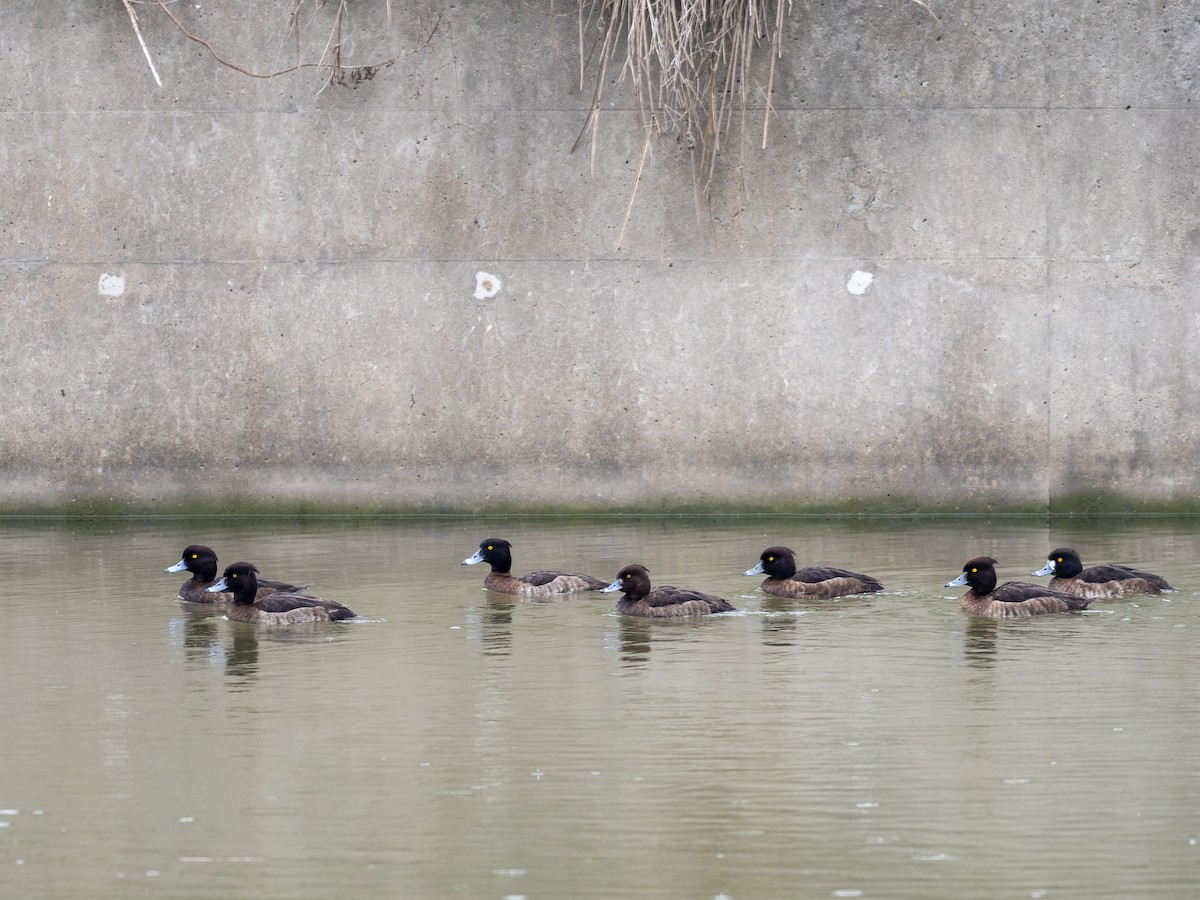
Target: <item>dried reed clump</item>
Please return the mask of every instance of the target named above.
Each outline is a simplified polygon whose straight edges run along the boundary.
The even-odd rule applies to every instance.
[[[766,146],[770,113],[770,99],[785,17],[791,8],[791,0],[579,0],[578,18],[582,49],[592,33],[592,59],[581,49],[580,75],[595,66],[595,91],[587,126],[595,133],[604,89],[613,66],[620,66],[620,78],[628,77],[632,83],[641,122],[650,136],[671,129],[689,146],[698,147],[711,179],[711,165],[736,114],[746,128],[746,115],[757,96],[762,98],[763,119],[761,143]],[[765,74],[755,70],[755,51],[765,44],[770,53]]]

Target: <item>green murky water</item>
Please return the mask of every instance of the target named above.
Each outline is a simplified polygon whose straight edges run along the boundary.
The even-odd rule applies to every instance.
[[[1196,638],[1200,635],[1200,520],[535,520],[57,522],[0,520],[0,564],[6,619],[0,633],[0,894],[6,897],[549,898],[1006,897],[1194,897],[1200,890],[1200,681]],[[1130,562],[1167,576],[1177,593],[1095,604],[1087,613],[999,623],[965,618],[946,583],[973,554],[995,555],[1002,580],[1028,576],[1057,545],[1077,546],[1087,563]],[[609,579],[628,561],[647,564],[656,580],[721,593],[743,611],[694,622],[649,622],[616,616],[611,594],[523,603],[482,591],[483,568],[458,565],[486,535],[513,541],[516,571],[562,566]],[[160,574],[189,542],[209,543],[225,563],[246,558],[270,576],[301,580],[359,612],[361,622],[276,629],[248,627],[173,600],[181,576]],[[777,542],[796,548],[801,564],[843,565],[881,577],[887,593],[806,605],[765,596],[741,572]]]

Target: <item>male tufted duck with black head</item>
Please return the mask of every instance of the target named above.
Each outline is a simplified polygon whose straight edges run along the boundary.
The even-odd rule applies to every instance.
[[[490,571],[483,581],[486,589],[502,593],[523,596],[544,596],[567,593],[597,591],[604,587],[607,582],[592,576],[568,573],[555,570],[538,571],[515,577],[511,575],[512,562],[511,545],[506,539],[488,538],[481,542],[475,553],[462,561],[461,565],[474,565],[486,561],[490,566]]]
[[[768,577],[760,584],[760,589],[765,593],[780,597],[806,599],[827,599],[883,591],[883,586],[876,578],[834,567],[808,567],[797,569],[793,550],[782,546],[774,546],[764,550],[757,565],[743,573],[747,577],[766,573]]]
[[[191,572],[193,576],[181,585],[178,595],[179,599],[193,603],[216,604],[229,602],[232,598],[232,592],[208,592],[207,588],[217,580],[217,556],[211,548],[203,545],[190,545],[184,549],[180,561],[164,569],[164,573]],[[258,597],[280,591],[301,593],[309,588],[310,584],[298,585],[258,578]]]
[[[257,568],[250,563],[239,562],[226,567],[222,578],[206,589],[211,592],[232,591],[233,597],[226,610],[226,616],[231,620],[255,624],[298,624],[352,619],[357,617],[352,610],[336,602],[298,593],[276,592],[257,599]]]
[[[962,574],[944,586],[949,587],[968,585],[969,589],[960,600],[961,609],[971,614],[995,618],[1014,618],[1087,609],[1090,600],[1038,585],[1019,582],[1007,582],[997,587],[996,560],[990,557],[980,556],[969,560],[963,567]]]
[[[616,610],[627,615],[655,618],[684,617],[734,611],[735,607],[719,596],[689,589],[665,585],[652,589],[648,568],[639,564],[631,564],[623,567],[617,574],[616,579],[601,590],[606,593],[620,591],[625,595],[616,603]]]
[[[1117,564],[1104,564],[1084,568],[1078,552],[1069,548],[1057,548],[1051,552],[1044,567],[1030,574],[1034,576],[1053,575],[1048,587],[1074,595],[1094,599],[1110,598],[1138,594],[1152,594],[1173,590],[1164,577]]]

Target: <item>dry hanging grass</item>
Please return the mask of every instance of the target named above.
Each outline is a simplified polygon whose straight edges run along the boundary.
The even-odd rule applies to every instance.
[[[162,82],[142,32],[132,2],[158,8],[186,38],[203,46],[218,63],[241,74],[258,79],[269,79],[308,68],[324,70],[328,73],[322,88],[332,84],[352,87],[373,79],[380,69],[390,66],[405,54],[399,54],[367,64],[348,64],[344,61],[342,36],[343,26],[349,14],[349,0],[334,0],[333,24],[319,60],[312,62],[301,62],[287,68],[265,72],[254,71],[231,61],[222,56],[210,41],[191,32],[170,8],[167,0],[123,0],[136,36],[156,83],[161,87]],[[439,14],[431,27],[423,28],[424,38],[412,53],[425,49],[439,32],[441,19]],[[308,0],[292,0],[288,23],[298,35],[300,13]],[[392,27],[392,0],[383,0],[388,34]],[[325,6],[327,0],[314,0],[317,7]]]
[[[791,10],[791,0],[579,0],[580,76],[595,67],[595,87],[591,111],[580,138],[591,127],[594,141],[601,109],[603,89],[614,66],[620,66],[619,78],[630,78],[648,144],[659,132],[674,131],[682,142],[699,150],[700,171],[706,195],[712,182],[714,163],[736,114],[743,130],[756,93],[762,97],[761,146],[766,147],[770,117],[770,101],[785,16]],[[764,45],[769,53],[764,80],[755,82],[755,51]]]

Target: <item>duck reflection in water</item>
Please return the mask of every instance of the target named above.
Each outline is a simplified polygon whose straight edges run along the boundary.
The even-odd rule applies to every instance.
[[[230,635],[225,654],[225,676],[235,681],[235,685],[247,685],[257,679],[259,668],[259,629],[245,623],[229,622]]]
[[[282,645],[296,646],[301,644],[325,647],[340,639],[319,623],[307,623],[290,626],[285,629],[263,629],[255,624],[230,620],[225,623],[225,637],[222,647],[225,674],[228,680],[227,685],[231,690],[240,690],[255,683],[264,664],[269,664],[272,648],[277,652],[283,649]],[[267,655],[265,663],[262,655],[264,651]]]
[[[990,670],[1027,654],[1060,656],[1079,636],[1080,622],[1068,620],[1067,624],[1057,623],[1051,625],[1045,617],[1028,617],[1012,620],[975,616],[967,618],[962,634],[963,640],[962,655],[968,667],[980,670]]]
[[[513,609],[520,601],[515,597],[497,597],[489,596],[482,612],[480,621],[481,629],[480,639],[483,652],[488,655],[510,655],[512,648]]]
[[[181,609],[181,617],[172,620],[171,632],[179,636],[179,642],[183,649],[185,658],[189,661],[199,661],[210,664],[214,654],[214,647],[219,644],[220,624],[224,616],[224,608],[195,605],[194,608]]]
[[[618,620],[618,653],[622,662],[631,667],[641,667],[649,660],[653,638],[652,625],[647,619],[625,616],[620,616]]]
[[[690,643],[695,640],[697,629],[704,628],[705,618],[698,616],[670,617],[657,619],[620,615],[614,623],[606,627],[604,638],[606,652],[619,658],[624,667],[630,669],[639,669],[645,666],[655,645],[668,645],[681,642]]]
[[[964,654],[968,665],[978,668],[990,668],[995,666],[999,624],[999,619],[974,616],[968,619],[964,633]]]
[[[220,665],[229,677],[246,679],[257,675],[259,652],[258,638],[255,627],[225,620],[223,608],[196,606],[186,610],[182,618],[174,621],[173,625],[180,625],[181,642],[187,662],[209,668]]]
[[[762,611],[766,614],[762,621],[763,643],[769,646],[794,646],[791,638],[798,627],[801,616],[797,609],[796,602],[766,594],[761,603]]]

